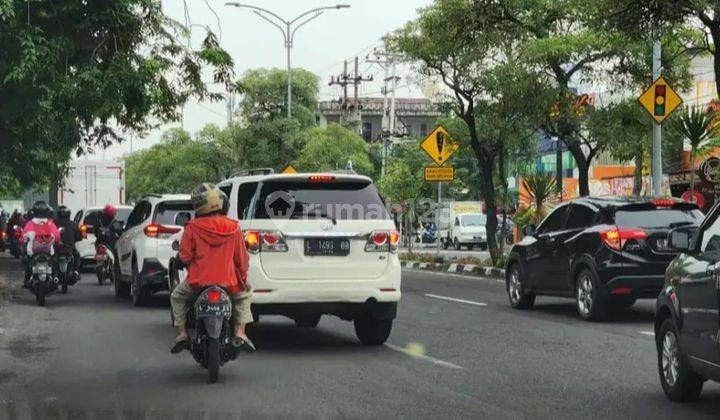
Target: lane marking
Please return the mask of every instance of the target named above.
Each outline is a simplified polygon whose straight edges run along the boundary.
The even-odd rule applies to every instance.
[[[420,354],[416,354],[412,352],[405,348],[397,346],[387,343],[386,342],[384,346],[394,351],[402,353],[413,358],[419,359],[441,366],[453,369],[462,370],[464,368],[456,364],[439,359],[429,356]]]
[[[416,273],[423,273],[437,276],[441,278],[447,279],[447,277],[458,277],[464,280],[477,281],[493,282],[505,284],[507,282],[503,279],[499,279],[491,277],[486,276],[482,276],[466,275],[457,273],[445,272],[436,272],[424,270],[420,270],[404,267],[403,266],[401,270]]]
[[[487,303],[485,303],[455,298],[426,293],[425,296],[427,297],[444,300],[456,302],[473,305],[478,306],[487,306]]]
[[[655,333],[651,331],[639,331],[640,334],[649,336],[654,337],[655,335]]]

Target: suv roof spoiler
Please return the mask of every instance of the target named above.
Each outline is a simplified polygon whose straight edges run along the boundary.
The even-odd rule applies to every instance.
[[[260,175],[268,175],[276,173],[273,168],[251,168],[253,169],[243,170],[233,173],[233,177],[247,176]]]

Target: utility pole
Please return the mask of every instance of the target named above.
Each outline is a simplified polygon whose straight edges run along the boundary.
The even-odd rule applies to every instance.
[[[658,197],[662,195],[662,183],[663,179],[662,170],[662,129],[660,124],[654,121],[653,126],[652,151],[652,169],[651,173],[652,179],[652,191],[654,196]],[[656,37],[654,41],[652,62],[653,66],[653,77],[655,81],[660,77],[662,68],[661,65],[661,56],[662,50],[660,38]]]
[[[226,104],[227,118],[227,122],[228,126],[232,124],[233,120],[234,113],[236,101],[235,95],[232,93],[228,93]]]
[[[382,156],[381,175],[385,175],[386,169],[389,140],[395,136],[395,95],[397,84],[399,79],[396,75],[396,56],[384,50],[380,50],[376,48],[374,51],[375,59],[366,59],[367,62],[379,64],[384,69],[383,106],[382,129],[381,140],[382,138]],[[388,110],[388,94],[391,93],[390,105]],[[391,87],[388,87],[391,81]]]
[[[338,85],[343,87],[343,97],[341,101],[341,108],[342,112],[341,123],[352,126],[355,131],[359,132],[361,129],[360,121],[361,121],[359,100],[358,93],[359,85],[364,82],[373,81],[373,76],[363,76],[359,74],[359,59],[355,56],[354,63],[354,71],[352,77],[348,72],[348,62],[344,60],[343,74],[336,76],[331,76],[329,86]],[[348,95],[348,86],[353,84],[354,92],[354,96],[351,104]]]
[[[235,2],[227,2],[226,5],[235,7],[252,9],[254,13],[271,24],[276,27],[282,32],[284,40],[284,45],[286,49],[287,71],[287,115],[289,119],[292,115],[291,111],[292,101],[292,85],[291,62],[291,50],[293,45],[295,33],[299,28],[318,17],[326,10],[337,10],[350,8],[350,5],[344,4],[340,4],[333,6],[318,7],[307,11],[297,16],[291,20],[284,19],[277,14],[263,8],[257,6],[242,4]]]

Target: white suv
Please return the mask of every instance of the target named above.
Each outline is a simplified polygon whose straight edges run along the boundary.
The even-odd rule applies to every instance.
[[[118,297],[132,296],[133,304],[138,306],[147,304],[153,292],[169,290],[168,267],[169,260],[177,253],[172,248],[172,243],[180,234],[185,223],[193,217],[194,212],[189,195],[150,195],[137,203],[128,217],[122,233],[116,244],[120,274],[115,284],[115,292]]]
[[[76,248],[80,254],[83,266],[94,266],[96,263],[95,259],[96,251],[95,245],[96,239],[94,234],[92,233],[99,222],[99,218],[104,207],[88,207],[77,211],[73,220],[77,225],[83,236],[83,240],[75,244]],[[115,219],[124,223],[132,209],[132,206],[116,205],[117,213]]]
[[[397,250],[399,236],[386,208],[370,178],[353,174],[272,174],[272,170],[256,170],[221,182],[217,186],[229,196],[229,217],[240,220],[250,257],[249,281],[254,290],[252,309],[255,315],[270,314],[291,317],[300,327],[315,327],[323,314],[331,314],[354,323],[356,333],[362,344],[379,345],[388,339],[401,295],[400,285],[401,271]]]

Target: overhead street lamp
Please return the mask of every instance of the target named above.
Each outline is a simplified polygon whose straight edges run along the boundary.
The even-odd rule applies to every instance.
[[[274,26],[278,28],[282,32],[287,53],[287,117],[291,117],[292,94],[291,91],[292,86],[291,63],[291,49],[293,45],[295,32],[301,27],[321,15],[326,10],[337,10],[351,7],[345,3],[332,6],[321,7],[309,10],[297,16],[291,20],[286,20],[274,13],[266,9],[256,6],[243,4],[235,2],[227,2],[226,5],[244,8],[252,9],[254,13]]]

